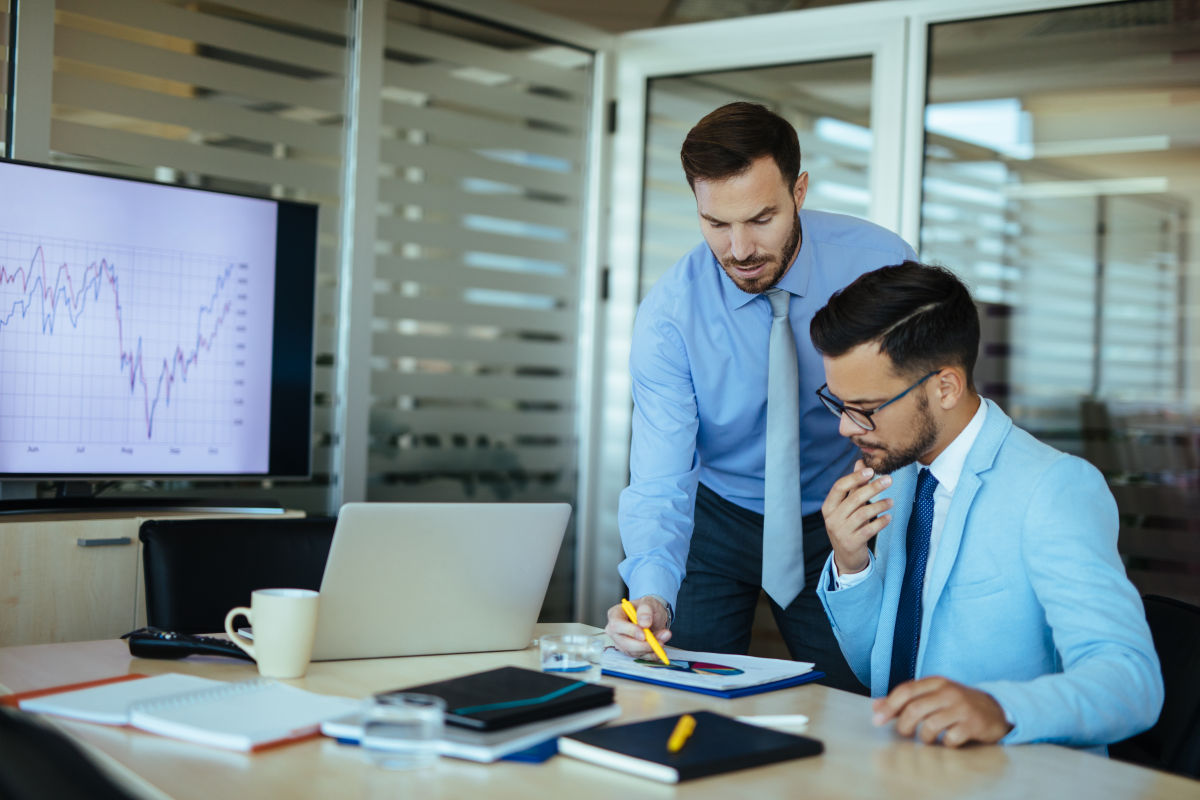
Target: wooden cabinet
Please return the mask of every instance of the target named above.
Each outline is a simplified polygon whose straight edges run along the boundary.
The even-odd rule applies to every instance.
[[[79,514],[37,514],[0,520],[0,647],[6,646],[114,638],[145,623],[145,604],[138,531],[142,522],[149,518],[213,516],[209,514],[156,512],[152,514],[110,513],[84,516]],[[303,516],[302,512],[287,512],[287,516]]]

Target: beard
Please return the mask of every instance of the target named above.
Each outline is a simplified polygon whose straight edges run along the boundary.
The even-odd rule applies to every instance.
[[[788,241],[778,254],[753,257],[744,261],[731,258],[727,259],[717,259],[726,273],[739,289],[749,294],[760,294],[775,286],[792,262],[799,248],[801,235],[801,228],[798,216],[798,209],[793,209],[793,225],[789,235]],[[737,275],[733,268],[752,268],[763,264],[774,265],[767,268],[760,276],[747,280]]]
[[[870,455],[863,450],[861,455],[864,466],[869,467],[878,474],[889,474],[916,461],[933,447],[937,440],[939,433],[938,426],[929,411],[928,401],[924,394],[919,394],[917,399],[918,409],[917,429],[913,439],[910,443],[901,447],[889,447],[879,443],[864,442],[864,436],[851,437],[853,443],[861,448],[865,444],[879,450],[880,454]]]

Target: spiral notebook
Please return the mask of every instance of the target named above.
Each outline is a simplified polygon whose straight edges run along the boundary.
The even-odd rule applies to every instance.
[[[358,700],[319,694],[271,680],[259,679],[230,683],[177,674],[165,674],[152,677],[121,680],[69,691],[45,693],[18,702],[21,709],[108,724],[122,724],[164,736],[232,750],[251,751],[317,735],[322,722],[341,716],[359,706]]]

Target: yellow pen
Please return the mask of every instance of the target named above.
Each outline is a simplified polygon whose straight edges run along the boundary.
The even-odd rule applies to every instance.
[[[688,739],[692,734],[696,726],[695,718],[689,714],[684,714],[679,719],[675,727],[668,740],[667,745],[668,752],[675,753],[682,749]]]
[[[670,666],[670,661],[661,645],[649,628],[643,628],[645,638],[658,658],[662,661],[664,665]],[[632,603],[626,598],[622,598],[621,603],[623,609],[633,624],[638,625],[637,614],[636,610]]]

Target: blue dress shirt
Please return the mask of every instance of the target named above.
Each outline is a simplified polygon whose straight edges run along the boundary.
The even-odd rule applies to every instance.
[[[763,510],[768,344],[772,315],[766,296],[742,292],[729,278],[704,242],[685,255],[656,283],[640,305],[634,327],[630,361],[634,406],[630,462],[630,485],[621,493],[618,520],[626,557],[618,569],[633,598],[655,593],[674,606],[685,571],[699,481],[730,502],[761,514]],[[800,209],[802,243],[794,262],[776,286],[793,294],[788,317],[797,341],[800,383],[802,505],[805,513],[818,511],[834,481],[852,469],[856,449],[837,432],[838,421],[818,400],[814,391],[825,381],[823,362],[810,343],[808,329],[813,314],[825,304],[832,293],[867,271],[917,258],[911,247],[889,230],[855,217]]]

